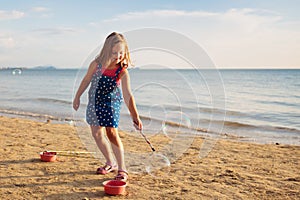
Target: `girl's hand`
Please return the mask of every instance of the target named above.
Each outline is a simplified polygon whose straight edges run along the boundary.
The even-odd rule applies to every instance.
[[[74,110],[76,110],[77,111],[80,105],[80,99],[78,98],[74,98],[73,102],[73,106]]]
[[[143,127],[142,122],[139,118],[135,118],[137,119],[133,119],[133,124],[136,129],[141,131]]]

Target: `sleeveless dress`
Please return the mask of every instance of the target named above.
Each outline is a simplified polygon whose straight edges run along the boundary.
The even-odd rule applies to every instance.
[[[119,75],[123,69],[120,65],[117,69],[111,69],[113,70],[107,69],[104,72],[100,63],[93,75],[90,88],[88,94],[88,104],[86,112],[86,120],[89,125],[94,126],[112,127],[117,128],[119,124],[120,112],[121,106],[122,100],[123,102],[122,93],[120,87],[120,82]]]

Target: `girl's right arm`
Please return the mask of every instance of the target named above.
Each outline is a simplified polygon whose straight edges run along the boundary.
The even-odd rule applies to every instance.
[[[80,85],[77,91],[73,101],[73,109],[77,111],[80,105],[80,99],[81,95],[82,95],[89,85],[91,81],[93,75],[98,65],[96,61],[92,61],[87,72]]]

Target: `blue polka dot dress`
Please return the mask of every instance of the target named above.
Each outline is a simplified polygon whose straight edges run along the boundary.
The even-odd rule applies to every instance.
[[[96,126],[111,127],[117,128],[119,123],[121,104],[123,100],[119,82],[118,78],[121,71],[122,71],[122,67],[120,65],[112,76],[111,74],[107,75],[101,71],[102,67],[100,63],[97,67],[97,69],[93,75],[90,88],[88,94],[89,99],[87,108],[86,113],[86,119],[88,124],[92,126]]]

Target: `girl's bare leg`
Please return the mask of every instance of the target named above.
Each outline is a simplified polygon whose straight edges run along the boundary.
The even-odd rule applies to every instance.
[[[112,149],[117,161],[119,170],[126,170],[124,158],[124,149],[123,144],[120,137],[118,133],[118,129],[116,128],[110,127],[106,127],[106,130],[107,136],[111,143]]]
[[[105,131],[104,127],[98,126],[91,126],[91,128],[92,134],[95,140],[98,147],[104,156],[107,164],[113,164],[114,162],[113,156],[110,153],[109,148],[110,150],[110,145],[105,136]]]

